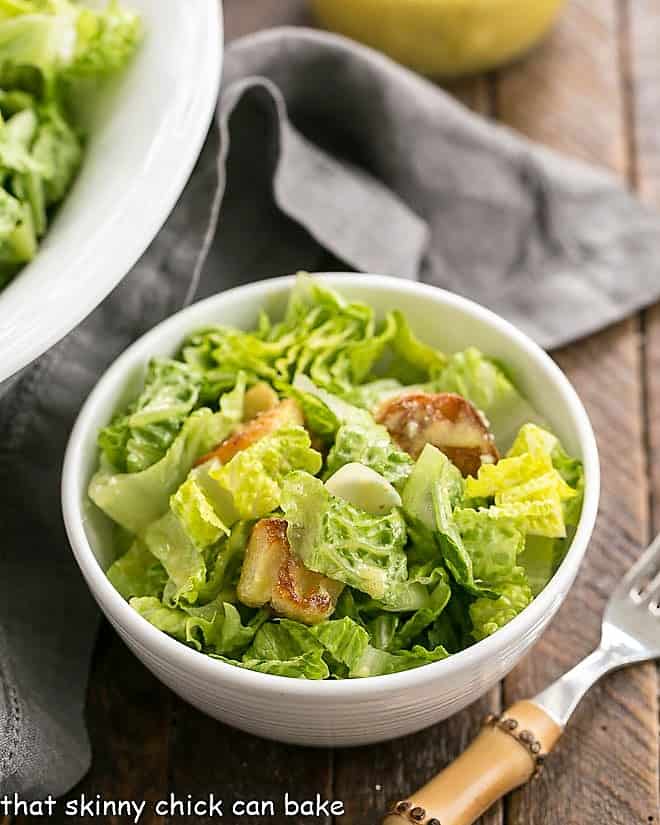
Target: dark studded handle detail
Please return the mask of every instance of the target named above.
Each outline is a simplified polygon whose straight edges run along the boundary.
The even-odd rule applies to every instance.
[[[546,754],[553,748],[562,731],[561,727],[540,707],[529,701],[517,703],[501,716],[492,715],[486,718],[480,734],[464,753],[428,784],[407,798],[394,803],[382,825],[471,825],[499,798],[539,774]]]

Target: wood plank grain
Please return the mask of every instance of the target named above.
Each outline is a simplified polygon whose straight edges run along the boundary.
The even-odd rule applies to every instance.
[[[497,688],[462,712],[447,720],[420,733],[378,745],[355,749],[336,751],[335,797],[345,802],[345,814],[339,821],[342,825],[362,825],[379,822],[378,814],[384,812],[390,802],[402,799],[425,783],[457,757],[477,734],[484,716],[501,709],[500,689]],[[500,825],[502,821],[502,806],[500,802],[478,821],[483,825]]]
[[[502,120],[548,145],[576,157],[626,173],[628,156],[623,124],[623,106],[619,65],[618,13],[615,0],[572,0],[549,38],[529,58],[502,71],[498,83],[498,114]]]
[[[384,811],[389,803],[396,799],[401,799],[424,784],[458,756],[476,735],[485,716],[501,710],[501,689],[499,685],[483,698],[452,718],[425,731],[392,742],[356,749],[337,750],[335,761],[335,796],[345,802],[346,814],[340,819],[341,825],[361,825],[377,821],[376,813]],[[492,78],[480,76],[447,83],[446,88],[466,105],[481,114],[493,116]],[[498,802],[480,821],[481,825],[500,825],[503,821],[503,804]]]
[[[314,799],[317,793],[328,799],[332,799],[332,751],[296,747],[268,741],[244,734],[210,719],[184,703],[178,702],[175,717],[175,725],[170,747],[172,766],[170,791],[183,801],[189,793],[192,799],[206,799],[211,791],[225,800],[225,817],[245,825],[283,825],[296,821],[308,821],[323,825],[332,825],[332,817],[304,818],[285,816],[282,802],[285,791],[296,800]],[[234,802],[273,801],[275,814],[232,817],[232,806]],[[189,819],[178,816],[171,818],[170,823],[193,821],[198,824],[217,822],[217,818],[202,815]]]
[[[224,0],[225,36],[227,42],[252,32],[271,27],[286,25],[313,25],[313,20],[306,0]]]
[[[660,130],[657,123],[660,110],[660,64],[658,58],[658,38],[660,34],[660,7],[657,0],[627,0],[623,6],[628,30],[628,46],[627,51],[629,63],[628,75],[631,88],[631,112],[632,116],[631,131],[634,143],[635,176],[636,186],[643,200],[660,208]]]
[[[131,800],[148,802],[140,825],[156,825],[164,821],[153,812],[155,802],[166,795],[168,779],[168,743],[171,694],[130,652],[111,628],[104,623],[96,650],[90,680],[87,708],[87,723],[93,751],[93,760],[90,772],[71,792],[59,800],[55,813],[48,821],[54,823],[99,823],[99,817],[83,816],[66,816],[65,806],[68,801],[79,800],[83,793],[88,800],[99,794],[106,800]],[[105,816],[100,820],[112,825],[129,821],[124,817]],[[15,817],[14,825],[26,825],[32,818]]]
[[[482,75],[480,76],[450,80],[443,82],[443,88],[471,109],[487,116],[492,116],[494,112],[496,85],[496,79],[494,75]]]
[[[599,442],[603,475],[601,515],[585,564],[567,601],[537,649],[505,682],[506,703],[535,693],[590,650],[598,641],[601,610],[609,593],[647,538],[648,509],[642,398],[639,321],[632,319],[557,353],[557,358],[587,405]],[[533,825],[560,822],[564,825],[599,822],[617,825],[649,821],[657,813],[657,716],[655,671],[650,665],[613,675],[594,689],[578,710],[542,780],[511,796],[506,822]],[[614,170],[624,179],[632,176],[633,155],[625,126],[626,102],[617,3],[613,0],[577,0],[571,4],[553,37],[529,60],[502,73],[498,86],[499,114],[504,122],[551,146]]]
[[[660,35],[660,7],[655,0],[635,0],[627,5],[629,30],[630,78],[632,90],[632,130],[635,146],[635,175],[639,192],[644,201],[660,209],[660,131],[657,127],[657,117],[660,110],[660,63],[658,59],[658,39]],[[647,436],[648,464],[651,477],[651,525],[654,532],[660,531],[660,304],[645,312],[644,321],[646,337],[644,350],[648,431]]]
[[[636,0],[626,5],[629,35],[630,81],[632,92],[632,132],[635,148],[635,176],[641,198],[660,210],[660,136],[656,127],[657,113],[660,109],[660,67],[657,57],[657,39],[660,35],[660,8],[655,0]],[[644,336],[644,382],[647,426],[646,437],[647,463],[651,484],[650,493],[651,533],[660,532],[660,469],[658,462],[660,455],[660,303],[643,313]],[[660,690],[660,675],[657,684]]]

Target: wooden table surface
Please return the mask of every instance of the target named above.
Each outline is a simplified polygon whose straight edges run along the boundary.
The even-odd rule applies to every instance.
[[[554,354],[585,402],[598,437],[603,477],[601,514],[589,552],[574,589],[539,645],[497,689],[456,717],[420,734],[382,745],[357,749],[313,750],[275,744],[250,737],[207,718],[177,699],[142,667],[106,625],[102,630],[93,667],[87,713],[94,754],[92,771],[71,795],[98,794],[114,799],[158,800],[170,793],[205,798],[210,791],[233,798],[279,799],[285,788],[303,799],[319,794],[344,801],[346,814],[335,818],[336,825],[372,825],[389,799],[403,797],[453,759],[474,735],[484,714],[538,691],[597,644],[601,609],[609,592],[660,522],[660,307],[656,307]],[[660,205],[660,0],[572,0],[552,37],[526,61],[491,75],[464,81],[451,88],[467,105],[557,149],[610,169],[650,203]],[[582,703],[541,780],[506,798],[481,821],[490,825],[644,825],[658,822],[658,679],[655,666],[645,665],[614,674],[601,682]],[[310,23],[303,0],[225,0],[227,39],[270,25]],[[225,817],[224,822],[334,825],[331,818]],[[173,816],[168,822],[204,823],[211,819]],[[148,811],[141,823],[165,823],[165,819]],[[67,821],[61,806],[55,820]]]

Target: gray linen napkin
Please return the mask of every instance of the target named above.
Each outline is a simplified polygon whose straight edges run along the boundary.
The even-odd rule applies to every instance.
[[[0,671],[0,795],[19,793],[22,798],[35,799],[64,793],[86,773],[90,763],[90,746],[82,717],[88,673],[99,613],[77,568],[65,536],[60,507],[60,475],[65,444],[79,408],[103,371],[135,338],[191,300],[216,220],[218,203],[218,131],[213,128],[189,184],[164,228],[129,276],[84,323],[15,380],[0,401]]]
[[[224,130],[232,130],[222,217],[207,269],[222,273],[223,286],[324,263],[323,249],[350,268],[419,279],[470,297],[513,321],[544,347],[552,348],[599,329],[660,297],[660,216],[640,204],[609,174],[555,154],[470,112],[432,84],[369,49],[331,34],[285,27],[260,33],[235,42],[227,52],[220,112]],[[217,290],[217,281],[207,278],[204,293]]]
[[[214,135],[178,208],[149,252],[113,295],[79,328],[0,395],[0,526],[0,794],[15,791],[34,797],[66,791],[85,771],[91,758],[82,720],[86,676],[96,623],[95,611],[68,551],[59,513],[59,473],[65,441],[78,407],[102,370],[133,338],[187,301],[239,283],[305,268],[311,270],[346,267],[422,279],[477,299],[519,324],[545,346],[554,346],[601,327],[660,296],[660,222],[605,174],[553,154],[475,116],[433,86],[368,49],[332,35],[297,29],[280,29],[245,38],[227,50],[220,108],[220,181],[216,176]],[[224,192],[220,220],[199,285],[200,266],[216,217],[217,183]]]

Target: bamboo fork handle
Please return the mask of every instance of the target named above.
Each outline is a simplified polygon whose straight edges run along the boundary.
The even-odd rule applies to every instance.
[[[522,701],[515,704],[499,717],[489,717],[479,735],[463,754],[426,785],[407,799],[395,803],[392,810],[383,821],[383,825],[470,825],[484,813],[496,800],[527,781],[540,770],[544,757],[554,747],[563,729],[540,707],[529,701]]]

